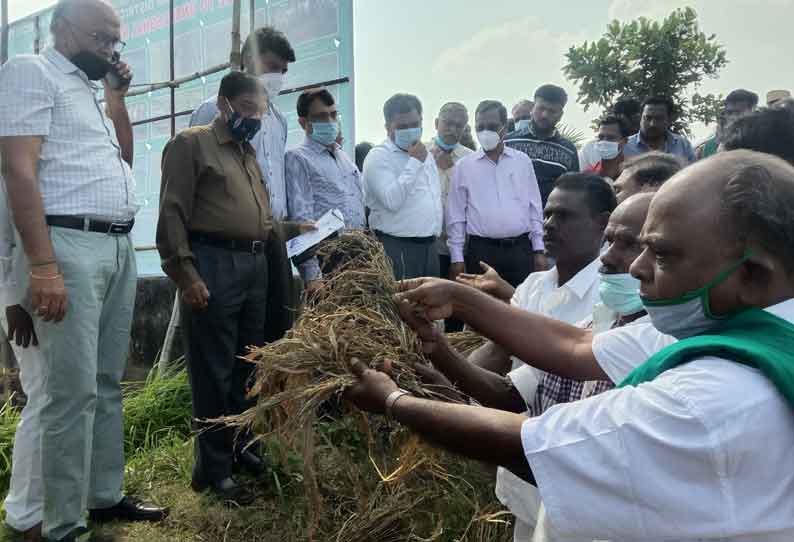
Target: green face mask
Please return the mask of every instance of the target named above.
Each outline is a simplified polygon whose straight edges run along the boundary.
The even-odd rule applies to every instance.
[[[710,307],[710,291],[723,282],[750,258],[751,253],[748,249],[742,258],[717,275],[714,279],[704,286],[675,298],[651,300],[643,298],[642,302],[654,326],[661,332],[680,339],[702,334],[714,328],[720,321],[728,316],[721,317],[713,314]]]

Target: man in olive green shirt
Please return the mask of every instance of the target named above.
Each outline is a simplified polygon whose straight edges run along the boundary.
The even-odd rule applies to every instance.
[[[193,416],[198,420],[209,420],[240,413],[249,406],[245,393],[254,366],[239,359],[249,345],[263,345],[268,301],[269,260],[279,251],[278,244],[298,234],[301,228],[295,224],[274,222],[265,183],[250,140],[260,128],[266,98],[260,83],[253,76],[234,71],[222,79],[218,99],[219,114],[210,125],[188,128],[173,138],[163,152],[160,212],[157,230],[157,244],[164,270],[183,293],[180,308],[193,401]],[[232,478],[233,467],[257,474],[264,472],[263,460],[250,450],[244,451],[245,439],[236,439],[233,429],[208,424],[196,439],[192,487],[198,491],[209,490],[225,500],[246,504],[252,502],[252,494]]]

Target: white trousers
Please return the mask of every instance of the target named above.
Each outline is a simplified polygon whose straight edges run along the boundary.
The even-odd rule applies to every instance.
[[[23,391],[28,399],[16,429],[12,460],[12,471],[9,491],[4,502],[7,524],[16,530],[23,531],[30,529],[42,521],[43,506],[40,438],[41,434],[40,415],[44,401],[44,372],[45,362],[40,349],[32,344],[27,348],[17,346],[14,340],[12,347],[20,369],[20,378]],[[0,320],[6,333],[8,328],[5,316],[5,306],[0,311]]]

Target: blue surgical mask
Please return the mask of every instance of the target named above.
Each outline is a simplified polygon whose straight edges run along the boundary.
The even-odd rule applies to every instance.
[[[628,273],[608,274],[600,273],[599,293],[601,300],[607,308],[621,316],[626,316],[638,313],[643,310],[643,303],[639,293],[640,281],[632,276]]]
[[[231,113],[228,118],[227,125],[234,139],[241,143],[250,141],[261,128],[261,119],[255,118],[244,118],[236,111],[232,108],[231,104],[227,100]]]
[[[312,122],[312,132],[310,135],[311,139],[320,144],[325,146],[329,146],[335,143],[339,133],[339,128],[337,122]]]
[[[522,119],[515,122],[515,130],[519,132],[529,131],[530,127],[530,119]]]
[[[413,128],[397,129],[394,133],[394,144],[403,150],[406,150],[422,138],[422,128],[420,127]]]
[[[704,286],[675,298],[651,300],[643,298],[642,302],[655,328],[661,332],[679,339],[683,339],[708,332],[719,326],[720,322],[731,315],[721,317],[713,314],[710,307],[710,291],[723,282],[749,259],[751,254],[748,250],[743,257],[718,275],[715,279]]]
[[[453,151],[457,147],[458,143],[451,144],[447,144],[441,137],[437,136],[436,135],[435,140],[436,145],[444,151],[449,152]]]

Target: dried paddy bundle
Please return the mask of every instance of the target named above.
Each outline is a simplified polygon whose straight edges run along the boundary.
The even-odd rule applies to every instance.
[[[318,407],[356,381],[350,370],[352,361],[357,359],[379,368],[388,359],[391,363],[391,375],[399,386],[420,397],[443,398],[438,390],[421,382],[413,366],[426,363],[415,334],[401,319],[394,298],[397,288],[391,264],[377,239],[366,233],[353,231],[343,233],[323,245],[317,253],[324,263],[325,279],[321,288],[306,305],[292,330],[281,340],[251,351],[246,359],[257,366],[256,381],[250,393],[258,398],[257,406],[231,422],[236,425],[249,426],[257,436],[277,432],[284,436],[294,436],[312,420]]]
[[[468,356],[488,341],[485,338],[477,332],[468,329],[467,330],[447,334],[447,340],[452,348],[464,356]]]

